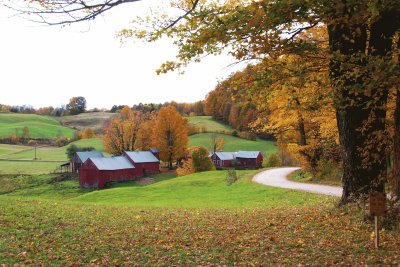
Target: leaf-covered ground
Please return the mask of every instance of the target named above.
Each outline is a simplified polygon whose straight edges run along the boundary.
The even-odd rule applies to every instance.
[[[228,210],[220,209],[193,209],[139,208],[20,199],[2,196],[0,200],[0,263],[7,265],[21,264],[71,266],[107,266],[111,265],[140,266],[162,265],[167,266],[225,266],[306,265],[349,265],[354,266],[384,264],[400,265],[400,237],[398,233],[387,231],[382,232],[382,249],[375,251],[371,237],[372,225],[356,212],[343,209],[339,210],[329,205],[319,205],[314,207],[247,209]]]

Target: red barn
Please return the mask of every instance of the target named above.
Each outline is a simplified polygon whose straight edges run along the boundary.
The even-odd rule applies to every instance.
[[[236,160],[235,156],[235,152],[216,152],[211,154],[211,159],[215,166],[218,167],[231,167],[235,161]]]
[[[127,158],[123,157],[112,157],[108,158],[90,158],[86,160],[84,164],[81,165],[79,173],[80,186],[87,188],[103,188],[107,182],[114,181],[122,181],[133,180],[138,177],[142,176],[142,174]]]
[[[236,161],[237,159],[239,165],[243,167],[254,167],[258,168],[262,166],[263,160],[263,156],[261,152],[259,151],[240,151],[236,153]]]
[[[124,156],[130,160],[134,165],[137,170],[144,176],[151,174],[159,173],[160,171],[159,166],[160,168],[160,162],[152,152],[148,151],[125,151],[122,156]]]

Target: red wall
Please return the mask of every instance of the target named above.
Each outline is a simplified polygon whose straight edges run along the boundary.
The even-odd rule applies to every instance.
[[[136,168],[132,169],[114,170],[98,170],[97,168],[89,158],[81,167],[79,173],[80,186],[88,188],[103,188],[107,182],[114,181],[121,181],[134,180],[135,178],[143,176],[142,172]]]
[[[252,159],[238,158],[237,159],[242,166],[259,167],[261,167],[262,166],[263,158],[262,154],[260,153],[256,159]]]

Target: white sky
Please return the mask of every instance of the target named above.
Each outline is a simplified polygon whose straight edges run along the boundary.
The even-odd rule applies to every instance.
[[[234,62],[229,56],[208,57],[200,63],[194,63],[185,69],[185,75],[180,75],[176,72],[157,76],[155,71],[165,60],[173,60],[176,54],[176,49],[170,39],[151,44],[132,40],[128,40],[122,45],[115,35],[118,30],[128,26],[131,19],[140,14],[146,14],[150,5],[155,2],[147,0],[118,7],[90,24],[85,22],[71,26],[41,26],[17,17],[12,17],[10,11],[0,6],[0,103],[11,105],[31,105],[36,108],[44,106],[59,106],[67,103],[72,96],[85,96],[89,108],[109,108],[113,105],[131,105],[139,103],[161,103],[166,101],[191,102],[204,99],[206,94],[215,88],[216,83],[241,67],[227,67]]]

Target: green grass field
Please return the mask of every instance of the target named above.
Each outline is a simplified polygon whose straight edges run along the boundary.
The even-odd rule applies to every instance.
[[[0,188],[8,188],[12,193],[0,192],[0,263],[7,265],[108,266],[256,266],[279,265],[397,265],[400,261],[398,250],[400,238],[395,231],[386,231],[381,235],[383,248],[375,250],[371,238],[372,225],[364,220],[360,211],[354,207],[334,208],[333,199],[312,194],[272,188],[251,183],[249,179],[254,171],[240,171],[241,179],[232,185],[226,185],[224,171],[215,171],[176,178],[163,176],[158,183],[146,186],[120,184],[108,189],[92,192],[78,188],[76,179],[57,183],[48,183],[50,176],[30,177],[14,177],[4,182]]]
[[[78,115],[64,116],[57,118],[61,123],[63,125],[71,128],[75,128],[80,130],[82,131],[87,128],[91,128],[95,131],[97,132],[101,131],[105,124],[111,117],[116,115],[115,113],[99,112],[94,112],[92,113],[82,113]]]
[[[277,206],[283,206],[308,205],[318,203],[329,198],[315,195],[268,187],[252,183],[250,180],[255,171],[238,171],[239,176],[241,177],[239,181],[229,186],[226,181],[227,171],[213,171],[211,172],[197,173],[192,175],[170,179],[143,187],[120,187],[97,191],[77,197],[74,201],[86,203],[99,203],[128,206],[145,207],[163,207],[186,208],[242,208],[246,207],[251,208]]]
[[[200,128],[205,127],[208,131],[212,132],[221,131],[231,131],[234,129],[233,128],[227,125],[214,120],[211,116],[193,116],[191,117],[187,117],[189,123],[196,126]]]
[[[15,134],[21,137],[24,127],[28,127],[31,138],[48,138],[53,139],[61,136],[65,136],[71,138],[73,137],[75,130],[61,126],[59,122],[54,118],[46,116],[42,116],[31,114],[0,113],[0,137],[5,137]]]
[[[277,153],[280,149],[271,141],[267,141],[259,139],[255,141],[240,138],[229,135],[221,134],[216,134],[220,138],[224,138],[226,142],[223,148],[223,151],[231,152],[240,150],[257,151],[262,151],[265,157],[271,154]],[[211,147],[212,141],[214,134],[212,133],[200,133],[202,134],[197,134],[190,136],[189,141],[189,146],[204,146],[211,151]]]
[[[0,160],[0,174],[40,174],[52,172],[63,162],[68,162],[66,151],[69,145],[60,148],[48,147],[39,147],[36,151],[36,156],[38,160],[32,161],[8,161]],[[33,147],[8,145],[0,144],[0,151],[4,151],[0,155],[0,159],[25,160],[33,160],[35,156],[35,151]],[[92,139],[81,139],[70,144],[74,144],[80,147],[93,147],[99,151],[104,151],[101,139],[97,138]],[[57,162],[41,162],[43,161],[59,161]]]

